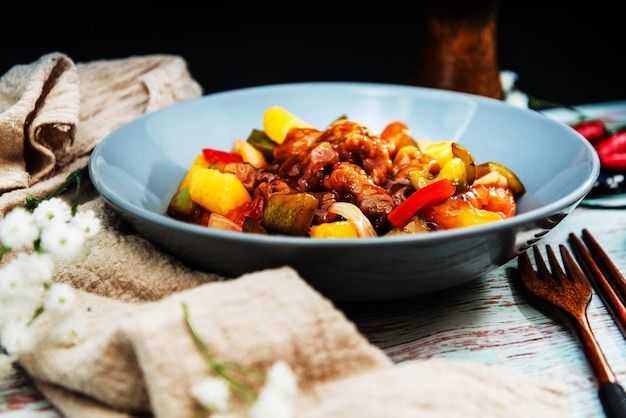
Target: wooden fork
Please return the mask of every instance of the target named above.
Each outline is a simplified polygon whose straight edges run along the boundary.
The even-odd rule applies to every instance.
[[[576,336],[590,364],[592,370],[598,382],[598,394],[603,408],[607,417],[626,417],[626,393],[622,387],[617,381],[615,375],[611,369],[601,348],[592,331],[588,320],[587,309],[592,297],[592,289],[589,281],[580,268],[571,254],[564,245],[559,245],[560,252],[567,274],[562,269],[553,250],[550,246],[545,246],[552,273],[548,269],[538,247],[533,247],[537,272],[533,268],[530,258],[527,252],[522,253],[518,258],[518,268],[524,288],[530,300],[540,309],[564,322]]]

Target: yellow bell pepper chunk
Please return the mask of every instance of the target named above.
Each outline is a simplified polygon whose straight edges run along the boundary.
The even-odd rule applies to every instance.
[[[189,169],[185,175],[179,186],[178,191],[182,191],[184,189],[188,187],[190,179],[192,175],[194,170],[198,168],[206,168],[208,165],[201,152],[194,160],[191,165]]]
[[[472,226],[500,221],[504,219],[503,215],[499,213],[483,209],[472,208],[471,210],[461,213],[448,224],[448,227],[456,228]]]
[[[455,211],[441,211],[440,213],[436,213],[429,217],[430,220],[436,222],[438,226],[447,229],[451,229],[474,226],[500,221],[504,219],[504,216],[500,213],[474,207],[468,204]]]
[[[342,238],[357,238],[359,237],[357,229],[354,223],[343,219],[342,221],[338,221],[311,226],[309,234],[311,238],[329,238],[333,239]]]
[[[452,152],[452,141],[441,141],[435,142],[427,138],[418,141],[418,146],[421,152],[430,156],[436,159],[442,167],[447,161],[452,159],[454,156]]]
[[[454,157],[447,161],[443,166],[436,179],[446,178],[456,184],[463,182],[467,183],[466,180],[466,170],[464,162],[460,158]]]
[[[204,168],[197,168],[191,176],[188,187],[191,199],[209,211],[225,216],[231,211],[252,200],[250,195],[240,180],[234,175],[230,173],[223,173],[216,169]]]
[[[272,106],[265,111],[263,117],[263,128],[267,136],[274,141],[280,144],[284,141],[288,132],[294,128],[307,128],[311,127],[308,123],[302,120],[283,108],[278,106]]]

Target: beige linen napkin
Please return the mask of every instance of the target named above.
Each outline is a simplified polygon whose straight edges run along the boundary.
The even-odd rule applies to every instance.
[[[88,163],[89,154],[100,140],[117,127],[143,114],[186,99],[198,97],[202,92],[201,86],[191,78],[184,59],[169,55],[155,55],[75,64],[70,58],[57,51],[40,57],[35,63],[16,65],[0,78],[0,194],[0,214],[13,207],[22,205],[27,194],[41,199],[62,184],[67,175]]]
[[[71,284],[77,291],[76,309],[88,320],[88,337],[73,347],[44,347],[19,360],[43,394],[67,417],[192,417],[197,407],[190,395],[190,386],[211,374],[184,325],[181,302],[188,304],[192,321],[216,358],[265,371],[276,359],[288,362],[298,377],[299,389],[296,401],[297,417],[482,417],[567,416],[564,394],[556,387],[537,382],[503,367],[447,360],[415,361],[394,365],[382,350],[370,344],[347,317],[289,267],[270,269],[230,279],[190,269],[136,234],[91,188],[78,210],[93,209],[100,218],[103,227],[84,259],[74,264],[58,264],[54,280]],[[60,184],[74,167],[82,167],[96,143],[123,122],[171,103],[197,97],[201,90],[188,73],[183,59],[173,56],[150,56],[77,64],[62,54],[52,53],[34,63],[14,69],[0,80],[0,103],[11,103],[0,116],[0,129],[12,134],[2,137],[2,148],[13,152],[1,163],[11,171],[11,176],[0,176],[5,191],[0,197],[0,214],[23,203],[25,195],[43,196]],[[31,153],[19,148],[18,128],[35,124],[41,128],[23,129],[22,142],[46,144],[35,159],[47,164],[33,164]],[[44,328],[50,327],[45,314],[34,324]],[[244,417],[245,408],[240,405],[233,416]],[[39,167],[38,181],[28,169]],[[69,74],[52,75],[59,66]],[[57,82],[53,90],[42,87]],[[64,106],[75,108],[53,113]]]

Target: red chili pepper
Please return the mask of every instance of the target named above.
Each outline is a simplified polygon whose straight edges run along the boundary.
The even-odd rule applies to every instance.
[[[607,128],[605,124],[602,120],[598,119],[592,119],[588,120],[582,121],[570,126],[578,132],[590,142],[594,143],[604,138],[607,134]]]
[[[612,134],[593,145],[600,159],[601,166],[604,168],[615,171],[626,170],[626,131],[621,131]]]
[[[615,153],[608,155],[600,156],[601,167],[607,170],[614,171],[626,171],[626,152],[618,152],[620,153]]]
[[[457,187],[449,180],[445,179],[441,179],[422,188],[416,191],[392,210],[388,215],[388,219],[394,226],[399,227],[403,226],[414,215],[421,209],[442,201],[454,195]]]
[[[203,148],[202,151],[205,161],[210,164],[213,163],[223,163],[238,162],[242,162],[242,157],[238,154],[233,153],[215,149],[207,148]]]
[[[608,136],[594,145],[594,147],[599,155],[607,155],[620,152],[626,152],[626,131],[621,131],[612,134]]]

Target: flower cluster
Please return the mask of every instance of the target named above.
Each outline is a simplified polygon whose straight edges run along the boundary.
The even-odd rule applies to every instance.
[[[83,318],[72,311],[75,296],[74,289],[67,284],[52,282],[55,260],[62,262],[74,262],[84,254],[86,240],[100,231],[100,221],[91,210],[76,213],[62,198],[54,197],[39,202],[32,211],[19,207],[7,213],[0,223],[0,260],[6,256],[0,268],[0,345],[3,349],[0,353],[0,377],[8,376],[18,355],[30,352],[39,344],[74,344],[82,337],[84,326]],[[54,316],[54,323],[46,329],[45,335],[38,335],[31,325],[44,312]]]
[[[288,364],[283,361],[276,361],[265,376],[254,370],[246,369],[234,364],[220,362],[215,359],[206,345],[199,336],[189,317],[187,306],[183,304],[184,318],[193,340],[215,376],[208,377],[197,383],[191,388],[191,396],[201,405],[200,415],[207,412],[211,413],[211,418],[228,418],[229,404],[231,392],[245,402],[251,405],[249,412],[250,418],[292,418],[295,414],[295,396],[297,392],[297,383],[295,375]]]

